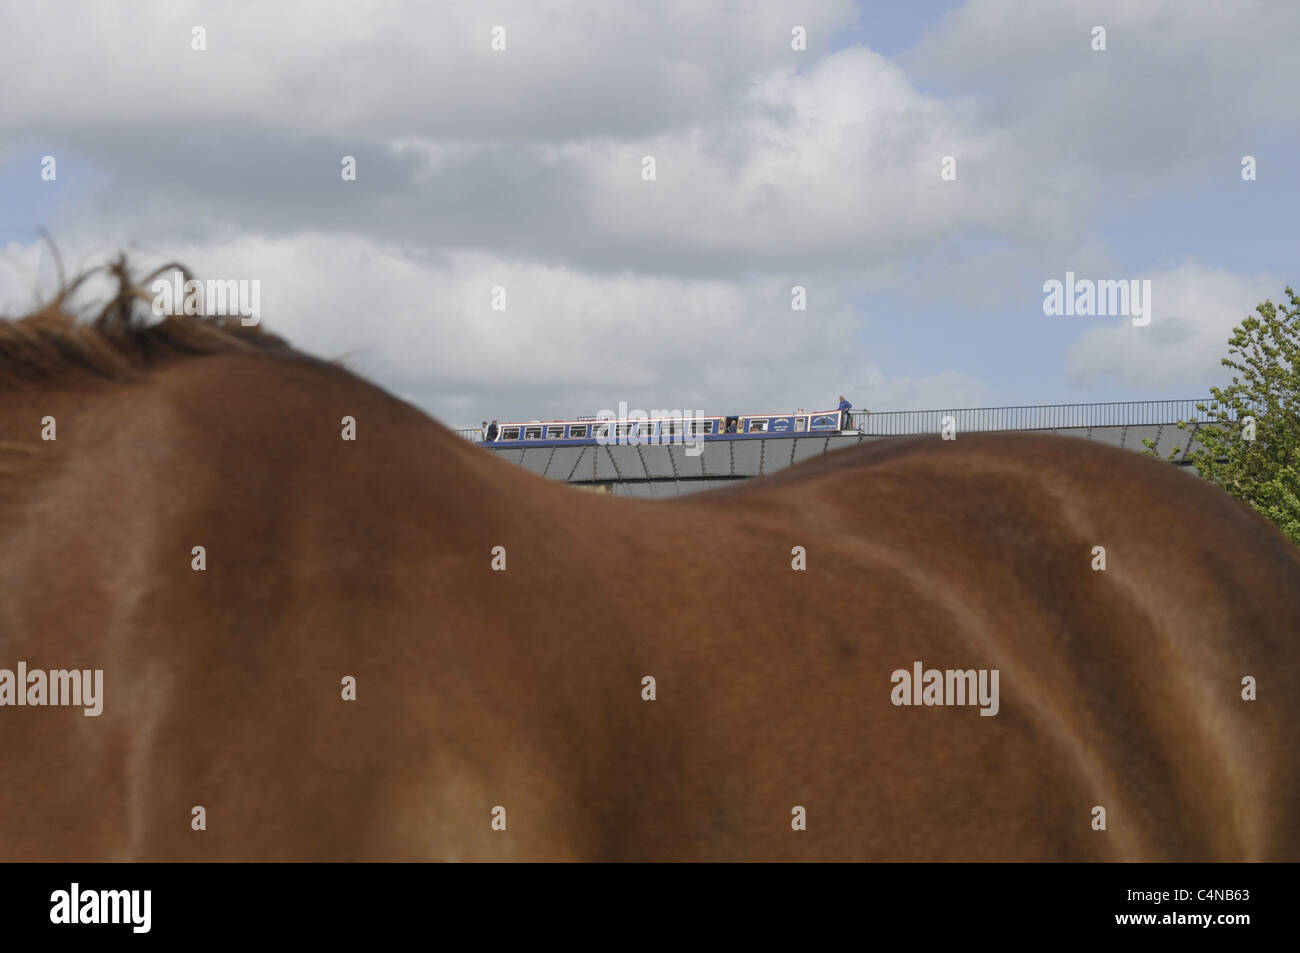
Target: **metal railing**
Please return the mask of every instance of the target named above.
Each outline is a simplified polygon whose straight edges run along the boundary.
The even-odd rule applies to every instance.
[[[1197,411],[1196,404],[1210,404],[1210,398],[1073,404],[1015,406],[913,411],[851,412],[854,427],[867,435],[898,436],[939,433],[944,425],[944,418],[951,416],[958,433],[1175,424],[1179,421],[1207,420],[1211,415]]]
[[[1074,404],[1008,406],[1002,407],[880,412],[850,411],[853,428],[869,435],[882,436],[901,436],[937,433],[942,430],[945,417],[952,416],[957,433],[1153,425],[1212,419],[1210,414],[1197,411],[1196,404],[1212,405],[1211,397],[1183,399]],[[479,428],[463,428],[456,431],[463,438],[477,442],[482,438]]]

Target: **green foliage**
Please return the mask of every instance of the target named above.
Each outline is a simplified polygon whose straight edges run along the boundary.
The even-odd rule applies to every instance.
[[[1200,422],[1178,421],[1179,429],[1193,427],[1196,446],[1187,456],[1199,474],[1246,503],[1277,525],[1291,539],[1300,546],[1300,299],[1289,285],[1285,290],[1290,305],[1277,306],[1267,299],[1234,330],[1229,340],[1229,355],[1221,363],[1235,372],[1227,388],[1211,388],[1212,401],[1197,406]],[[1155,455],[1154,442],[1144,439],[1149,455]]]

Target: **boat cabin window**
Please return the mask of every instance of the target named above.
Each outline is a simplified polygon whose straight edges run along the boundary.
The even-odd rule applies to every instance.
[[[520,427],[507,427],[501,429],[500,440],[515,440],[519,439],[520,431]]]
[[[564,434],[564,427],[561,425],[557,426],[553,425],[546,428],[546,438],[549,440],[562,439]]]
[[[690,429],[691,435],[696,435],[713,434],[714,420],[692,420],[690,423]]]
[[[543,427],[538,426],[524,427],[524,440],[532,440],[541,439]]]
[[[811,416],[809,430],[839,430],[839,425],[838,414],[823,414]]]
[[[571,439],[580,438],[586,438],[588,429],[586,425],[580,426],[569,426],[569,436]]]

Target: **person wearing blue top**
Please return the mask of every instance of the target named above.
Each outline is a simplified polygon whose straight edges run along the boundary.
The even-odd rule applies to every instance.
[[[841,414],[840,429],[848,429],[850,422],[848,412],[853,405],[841,394],[839,397],[839,404],[838,408]]]

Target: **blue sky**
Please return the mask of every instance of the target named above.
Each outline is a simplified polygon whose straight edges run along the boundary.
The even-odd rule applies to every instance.
[[[923,35],[946,13],[961,6],[960,2],[945,0],[918,0],[903,3],[878,1],[854,4],[856,15],[855,21],[835,31],[828,45],[831,50],[857,45],[865,45],[887,57],[894,57],[912,48]]]
[[[64,166],[64,183],[51,183],[46,187],[38,186],[33,179],[32,169],[39,170],[44,151],[27,149],[9,157],[0,167],[0,195],[4,196],[3,215],[0,219],[0,243],[30,243],[40,230],[55,221],[62,207],[75,216],[78,202],[85,199],[88,191],[87,180],[95,174],[92,163],[69,160]]]
[[[1300,257],[1296,233],[1300,11],[1274,4],[1074,2],[850,3],[843,0],[655,5],[502,3],[489,10],[450,4],[318,4],[140,3],[109,19],[72,18],[59,1],[36,8],[0,7],[0,35],[18,38],[0,74],[10,94],[0,106],[0,304],[11,314],[31,304],[33,274],[48,294],[53,267],[36,236],[48,229],[71,269],[99,264],[121,248],[143,269],[177,258],[201,276],[260,280],[266,325],[312,353],[346,356],[354,369],[448,422],[564,417],[615,407],[766,410],[832,404],[839,391],[876,410],[1199,396],[1224,378],[1219,362],[1230,329],[1266,295],[1278,300]],[[1155,312],[1150,327],[1133,327],[1127,316],[1044,316],[1042,283],[1070,272],[1091,280],[1150,279]],[[57,40],[68,68],[50,76],[38,53]],[[338,176],[342,155],[358,157],[357,182]],[[807,287],[808,311],[789,310],[793,285]],[[58,181],[40,181],[40,159],[57,157]],[[807,29],[808,51],[790,50],[792,25]],[[1257,158],[1257,180],[1241,180],[1242,156]],[[507,49],[491,49],[492,27],[506,27]],[[488,305],[496,287],[507,289],[507,311]],[[943,156],[956,158],[956,180],[940,177]],[[1096,25],[1106,28],[1107,49],[1092,48]],[[655,157],[657,178],[641,176],[644,156]]]

